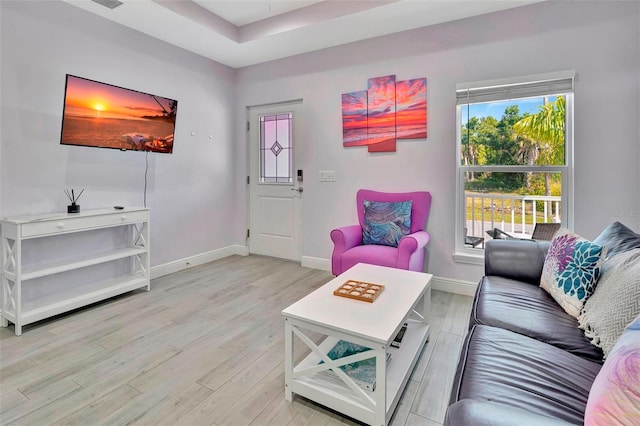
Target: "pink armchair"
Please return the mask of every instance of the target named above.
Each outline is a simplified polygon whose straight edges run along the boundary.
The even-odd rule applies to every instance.
[[[334,245],[332,257],[332,273],[337,276],[358,263],[365,263],[423,272],[424,264],[425,247],[430,240],[430,234],[423,230],[426,226],[429,214],[431,201],[431,194],[425,191],[402,193],[387,193],[362,189],[357,192],[357,209],[359,224],[338,228],[331,231],[330,235]],[[412,201],[410,233],[402,237],[397,247],[370,244],[363,245],[364,200],[382,202],[393,202]]]

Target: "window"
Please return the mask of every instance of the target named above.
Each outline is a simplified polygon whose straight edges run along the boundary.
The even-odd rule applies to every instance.
[[[293,113],[283,113],[275,115],[266,115],[260,116],[260,183],[285,183],[289,184],[293,182],[292,149],[293,149],[292,138],[292,131]]]
[[[461,84],[457,88],[457,200],[456,253],[461,254],[458,260],[466,260],[465,255],[481,254],[487,240],[493,238],[530,238],[536,223],[556,222],[568,226],[572,212],[572,154],[573,74],[563,73],[519,80]]]

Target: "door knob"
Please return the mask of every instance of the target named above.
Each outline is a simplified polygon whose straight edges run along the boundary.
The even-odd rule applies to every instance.
[[[303,188],[301,187],[297,188],[291,188],[291,190],[300,192],[301,193],[303,192]]]

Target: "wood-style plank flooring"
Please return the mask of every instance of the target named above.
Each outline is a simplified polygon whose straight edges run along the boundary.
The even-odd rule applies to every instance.
[[[298,396],[291,403],[284,400],[284,329],[281,310],[334,277],[328,272],[306,268],[292,262],[252,255],[247,257],[233,256],[153,280],[151,292],[140,290],[24,327],[22,336],[15,337],[12,325],[0,329],[0,424],[5,425],[260,425],[355,425],[359,423]],[[391,422],[395,426],[437,425],[443,422],[459,351],[466,328],[472,298],[433,290],[431,335]]]

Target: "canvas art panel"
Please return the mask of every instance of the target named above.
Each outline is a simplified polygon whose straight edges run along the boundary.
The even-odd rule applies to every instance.
[[[369,152],[396,152],[396,139],[418,139],[427,137],[427,98],[426,94],[427,82],[426,78],[422,78],[397,81],[395,75],[391,75],[368,79],[368,90],[342,94],[343,147],[360,146],[367,146]]]
[[[368,79],[368,152],[396,152],[396,80],[395,75],[380,77]]]
[[[427,137],[427,110],[426,87],[426,78],[415,79],[400,81],[396,83],[396,139],[414,139]]]
[[[362,146],[367,145],[368,137],[367,90],[343,94],[342,97],[343,136],[343,146],[347,147],[352,146]]]

